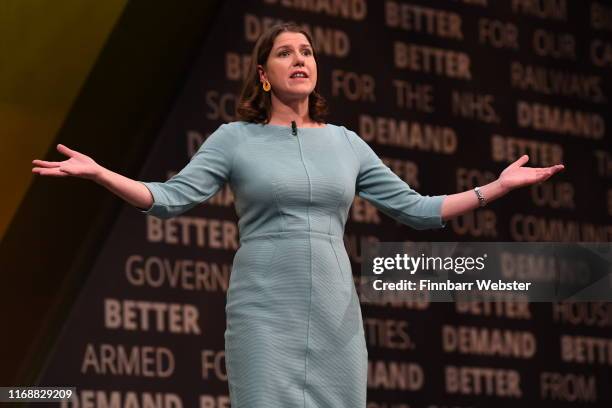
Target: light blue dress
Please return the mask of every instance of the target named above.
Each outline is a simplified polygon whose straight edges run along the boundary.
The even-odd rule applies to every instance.
[[[351,266],[343,242],[344,226],[355,194],[369,201],[381,211],[399,221],[418,229],[443,227],[440,212],[444,196],[422,196],[413,190],[387,167],[357,134],[343,127],[329,124],[322,128],[299,128],[297,136],[292,135],[291,127],[240,122],[233,122],[221,126],[206,140],[187,166],[165,183],[144,183],[154,196],[154,204],[145,213],[164,218],[175,216],[212,197],[227,182],[234,193],[241,245],[235,256],[227,295],[225,345],[231,408],[364,408],[366,403],[367,355],[360,305],[352,277]]]

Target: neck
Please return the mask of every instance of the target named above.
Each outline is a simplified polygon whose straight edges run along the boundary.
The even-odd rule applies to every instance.
[[[314,123],[311,119],[309,114],[308,97],[304,98],[287,101],[284,101],[272,93],[271,97],[272,111],[269,124],[274,125],[289,125],[293,120],[298,127]]]

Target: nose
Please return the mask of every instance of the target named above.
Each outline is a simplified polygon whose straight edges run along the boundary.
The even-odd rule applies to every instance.
[[[294,58],[294,65],[299,65],[303,66],[305,63],[305,58],[300,52],[293,54],[297,57]]]

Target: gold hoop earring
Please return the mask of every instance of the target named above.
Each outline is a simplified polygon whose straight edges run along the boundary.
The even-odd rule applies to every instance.
[[[263,85],[263,89],[265,92],[269,92],[271,88],[271,87],[270,83],[266,80],[264,80]]]

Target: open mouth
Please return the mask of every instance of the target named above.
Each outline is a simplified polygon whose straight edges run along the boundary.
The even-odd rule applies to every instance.
[[[308,79],[308,75],[303,71],[296,71],[290,75],[290,79]]]

